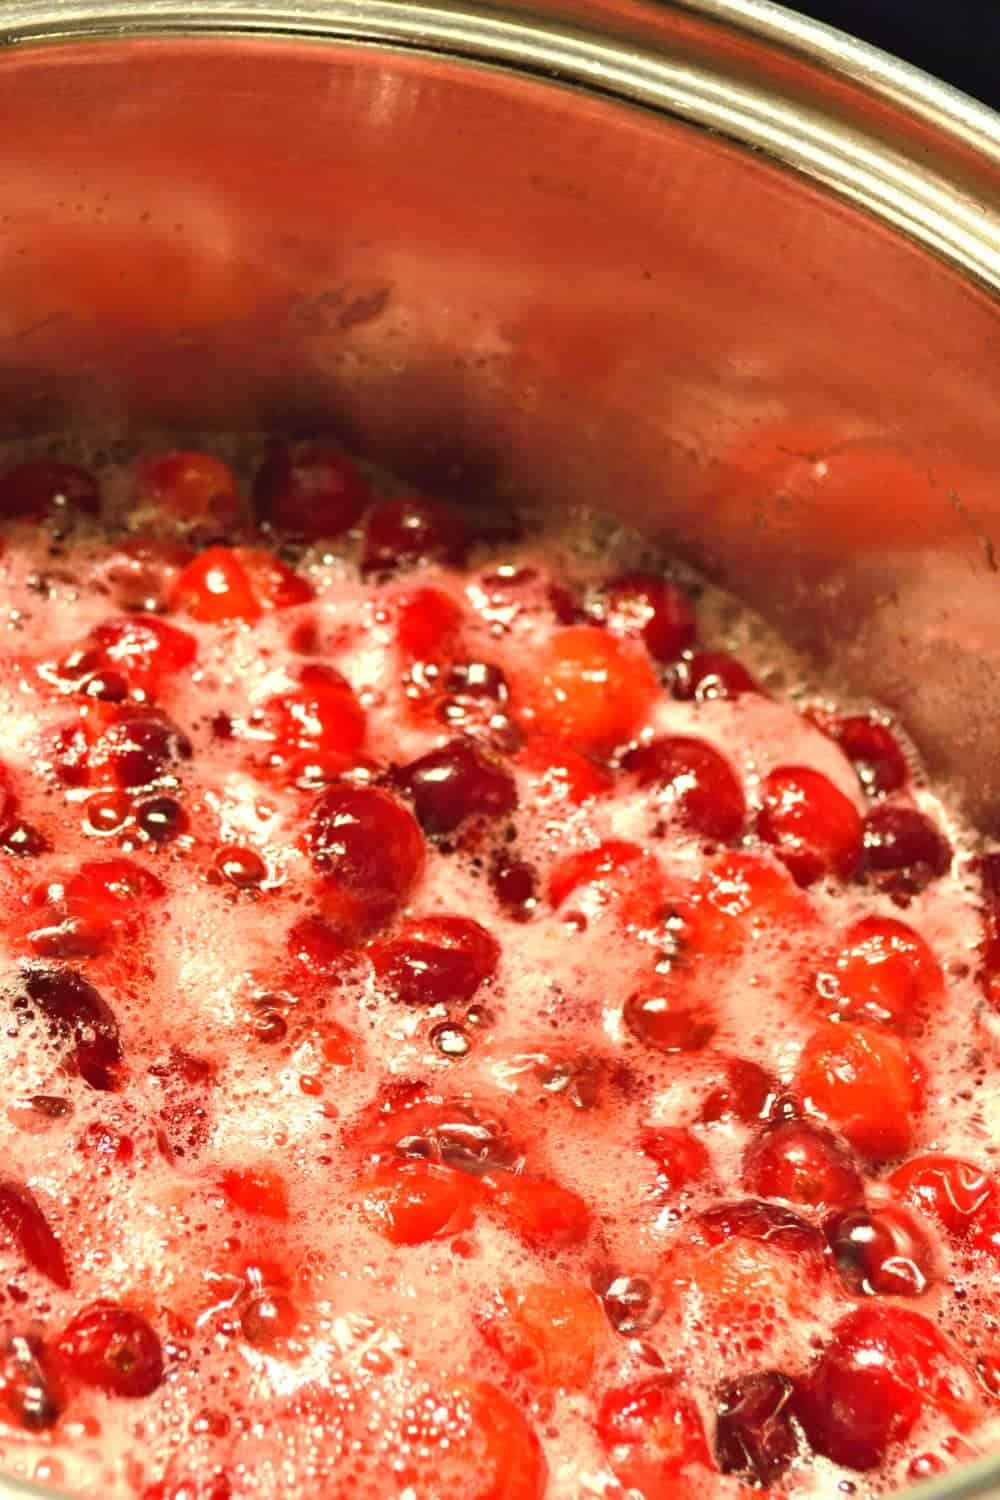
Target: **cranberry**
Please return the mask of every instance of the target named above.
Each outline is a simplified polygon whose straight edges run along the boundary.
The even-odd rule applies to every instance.
[[[567,802],[577,805],[611,790],[612,780],[608,772],[591,759],[563,742],[541,736],[532,736],[516,757],[516,764],[528,773],[534,782],[533,795],[541,799]]]
[[[689,1131],[680,1127],[662,1126],[647,1126],[641,1133],[640,1142],[642,1150],[656,1165],[658,1179],[670,1192],[677,1193],[707,1176],[711,1166],[709,1155],[704,1145]]]
[[[359,1209],[367,1222],[393,1244],[411,1245],[453,1235],[470,1229],[482,1195],[478,1181],[450,1167],[418,1160],[381,1162],[361,1185],[359,1191]]]
[[[214,857],[213,867],[223,879],[239,890],[257,890],[267,880],[267,867],[263,859],[255,850],[242,846],[226,844],[217,850]]]
[[[277,611],[291,608],[310,602],[315,596],[315,591],[308,580],[286,564],[271,551],[259,548],[237,547],[234,552],[249,582],[253,597],[264,611]]]
[[[919,1296],[924,1292],[933,1276],[933,1250],[929,1240],[911,1215],[899,1208],[888,1205],[879,1209],[854,1208],[838,1215],[826,1226],[826,1234],[841,1274],[851,1291],[869,1295]]]
[[[117,1088],[117,1068],[123,1058],[117,1024],[111,1010],[95,988],[73,969],[29,968],[22,977],[23,990],[28,1001],[40,1011],[55,1033],[72,1040],[78,1072],[93,1089],[107,1091]]]
[[[958,1239],[965,1238],[998,1196],[997,1186],[985,1170],[963,1159],[942,1154],[928,1154],[913,1158],[896,1169],[888,1180],[895,1193],[906,1203],[939,1224],[951,1236]]]
[[[375,787],[335,786],[324,792],[314,805],[310,819],[309,846],[311,857],[325,884],[324,913],[339,931],[355,934],[371,932],[385,924],[408,899],[424,868],[425,846],[419,827],[408,810],[388,793]]]
[[[513,776],[502,763],[469,740],[456,739],[401,768],[396,777],[397,784],[412,798],[419,823],[426,832],[435,835],[453,833],[466,819],[477,818],[493,819],[509,815],[517,805],[517,791]]]
[[[686,594],[675,585],[654,575],[634,573],[613,578],[606,586],[603,613],[608,628],[615,634],[641,636],[651,656],[661,663],[672,663],[692,644],[696,631],[695,612]]]
[[[155,843],[165,843],[182,836],[188,829],[188,818],[180,804],[173,798],[166,796],[159,796],[146,799],[139,804],[136,810],[136,821],[140,829]]]
[[[725,1059],[723,1079],[711,1088],[705,1096],[697,1116],[699,1122],[709,1124],[723,1121],[736,1120],[744,1124],[752,1124],[768,1117],[772,1105],[778,1094],[778,1084],[771,1074],[754,1062],[737,1057]]]
[[[291,926],[286,939],[286,946],[291,956],[308,969],[320,973],[330,973],[336,971],[343,961],[346,949],[345,936],[337,928],[317,917],[302,917]]]
[[[32,1432],[48,1430],[55,1425],[61,1414],[62,1404],[46,1350],[37,1338],[15,1334],[10,1340],[0,1365],[0,1394],[11,1416],[23,1428]]]
[[[387,1146],[392,1154],[412,1159],[430,1160],[474,1176],[517,1169],[523,1165],[523,1155],[502,1121],[464,1102],[426,1096],[420,1088],[412,1095],[398,1098],[390,1093],[379,1100],[378,1129],[368,1132],[367,1146],[374,1157],[381,1158]]]
[[[506,916],[515,921],[525,922],[531,919],[537,909],[539,881],[538,872],[532,864],[522,860],[512,859],[502,852],[493,861],[490,871],[490,883],[495,896]]]
[[[774,770],[765,778],[762,804],[757,825],[759,836],[772,846],[800,886],[807,886],[828,874],[847,879],[855,870],[861,858],[863,824],[855,806],[828,778],[810,768],[792,766]]]
[[[161,1383],[164,1371],[160,1340],[145,1319],[133,1311],[109,1301],[99,1301],[77,1314],[62,1332],[57,1342],[57,1360],[68,1378],[116,1396],[139,1398],[150,1395]]]
[[[654,981],[632,994],[625,1004],[623,1015],[626,1026],[639,1041],[658,1050],[670,1053],[698,1051],[710,1041],[717,1029],[717,1020],[707,1001],[700,995],[688,992],[687,987],[667,974],[660,983]]]
[[[862,1177],[850,1153],[831,1132],[806,1122],[790,1121],[772,1127],[757,1137],[744,1156],[743,1179],[748,1190],[767,1198],[781,1198],[813,1208],[827,1210],[845,1207],[861,1201],[864,1195]]]
[[[467,1002],[495,972],[500,956],[500,946],[487,930],[471,919],[453,916],[434,916],[411,921],[396,935],[373,946],[371,955],[377,980],[395,1001],[416,1006]]]
[[[86,469],[48,459],[39,459],[24,462],[0,476],[0,518],[7,520],[44,518],[49,515],[56,516],[75,511],[97,515],[102,503],[97,478]]]
[[[169,518],[184,525],[205,524],[221,530],[237,519],[241,507],[236,477],[226,463],[208,454],[189,450],[176,450],[152,455],[141,462],[136,469],[136,490],[139,501],[150,503]]]
[[[259,518],[278,528],[312,540],[341,535],[357,522],[370,499],[370,489],[351,459],[331,441],[318,440],[292,443],[272,443],[256,475],[253,485],[253,500]]]
[[[890,888],[906,894],[922,889],[933,880],[947,873],[951,866],[952,852],[949,844],[937,828],[918,809],[896,804],[882,804],[870,810],[864,826],[864,855],[866,868],[878,875],[886,876]]]
[[[662,1308],[651,1283],[643,1277],[620,1274],[600,1269],[593,1276],[592,1283],[602,1303],[608,1320],[616,1332],[628,1338],[643,1333],[655,1325],[662,1313]]]
[[[90,631],[88,641],[102,668],[111,668],[122,674],[133,692],[147,698],[155,698],[164,685],[191,666],[197,655],[197,642],[189,633],[167,622],[147,615],[106,620]]]
[[[48,837],[40,830],[28,823],[17,821],[0,832],[0,849],[14,857],[23,858],[34,858],[51,851],[52,845]]]
[[[0,1228],[15,1244],[23,1257],[36,1269],[61,1288],[69,1288],[70,1278],[60,1242],[53,1232],[37,1200],[28,1188],[8,1178],[0,1178]]]
[[[785,1206],[753,1198],[748,1198],[719,1204],[694,1216],[689,1226],[695,1240],[710,1247],[721,1245],[735,1238],[761,1243],[798,1258],[805,1266],[814,1271],[818,1270],[827,1258],[827,1248],[822,1233],[805,1219]]]
[[[313,760],[321,758],[323,766],[340,772],[350,764],[362,746],[366,725],[365,713],[346,678],[334,668],[316,663],[302,667],[296,688],[267,700],[249,719],[249,734],[267,745],[270,764],[301,772]]]
[[[630,643],[610,636],[598,627],[581,625],[556,630],[533,662],[527,663],[513,682],[514,706],[525,730],[564,741],[589,754],[606,754],[632,739],[642,727],[657,697],[658,685],[647,658]]]
[[[742,830],[746,811],[745,801],[740,783],[726,759],[708,743],[694,738],[671,736],[655,739],[628,753],[623,762],[625,769],[636,775],[640,786],[657,788],[660,795],[672,808],[679,822],[690,832],[707,839],[726,842],[736,838]]]
[[[624,922],[646,927],[658,922],[663,914],[665,902],[665,884],[662,870],[657,859],[638,845],[622,839],[608,839],[594,847],[565,855],[556,861],[549,874],[548,897],[554,910],[563,907],[572,895],[587,914],[613,905]]]
[[[401,655],[407,663],[437,663],[447,659],[457,645],[463,618],[462,610],[449,594],[435,588],[423,587],[412,591],[398,601],[396,636]]]
[[[696,1404],[673,1378],[658,1376],[605,1392],[597,1411],[597,1432],[616,1476],[626,1488],[652,1500],[665,1500],[677,1491],[678,1479],[687,1469],[711,1468],[711,1460],[702,1422]]]
[[[362,560],[362,570],[366,573],[385,574],[431,560],[458,566],[463,562],[468,545],[467,531],[462,517],[449,506],[421,496],[410,496],[403,499],[386,502],[373,509],[368,518]]]
[[[798,1087],[806,1108],[831,1122],[861,1154],[876,1160],[904,1154],[911,1142],[914,1122],[922,1104],[922,1079],[912,1054],[896,1037],[865,1027],[831,1023],[818,1028],[806,1044],[800,1062]]]
[[[265,1289],[246,1301],[241,1310],[240,1323],[243,1334],[248,1342],[258,1348],[271,1349],[294,1333],[298,1320],[296,1311],[290,1299],[279,1291]]]
[[[772,1370],[747,1374],[725,1382],[717,1393],[715,1452],[721,1472],[739,1475],[754,1484],[765,1488],[778,1482],[797,1454],[799,1445],[791,1404],[794,1386],[785,1374]]]
[[[483,1179],[490,1207],[497,1212],[509,1229],[530,1247],[542,1251],[558,1249],[577,1244],[587,1237],[592,1221],[590,1210],[579,1194],[551,1180],[512,1173],[505,1173]]]
[[[703,652],[685,657],[677,663],[671,676],[671,691],[674,698],[684,701],[706,702],[721,699],[735,699],[747,693],[760,692],[759,687],[748,671],[737,659],[720,652]]]
[[[797,1388],[793,1407],[813,1450],[844,1466],[863,1471],[879,1467],[894,1444],[904,1440],[927,1410],[968,1419],[977,1404],[973,1384],[955,1351],[930,1320],[895,1304],[869,1303],[848,1313],[835,1327],[833,1337],[806,1380]]]
[[[220,1185],[228,1201],[236,1208],[245,1213],[284,1222],[290,1217],[287,1189],[284,1179],[276,1169],[265,1167],[226,1170],[222,1175]]]
[[[933,953],[922,937],[906,924],[891,918],[871,916],[857,922],[844,934],[844,944],[833,965],[819,973],[816,982],[818,993],[831,1019],[888,1025],[899,1031],[919,1030],[932,1007],[944,998],[944,975]]]
[[[874,718],[863,716],[852,716],[835,721],[832,732],[847,758],[853,763],[865,791],[872,796],[884,795],[900,790],[909,778],[906,759],[895,737],[885,725]]]
[[[130,715],[115,722],[103,734],[95,747],[92,758],[95,767],[106,767],[117,786],[129,789],[137,789],[148,786],[167,774],[177,761],[190,759],[192,747],[186,735],[163,716]]]

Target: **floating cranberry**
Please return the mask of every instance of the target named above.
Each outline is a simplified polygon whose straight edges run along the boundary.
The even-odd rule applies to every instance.
[[[736,1057],[725,1059],[722,1079],[707,1092],[696,1116],[699,1122],[708,1124],[732,1120],[745,1124],[751,1124],[767,1118],[778,1093],[779,1086],[776,1079],[759,1065],[749,1060]]]
[[[934,1257],[931,1243],[912,1216],[898,1207],[887,1205],[878,1209],[853,1208],[836,1216],[826,1227],[827,1237],[842,1277],[852,1292],[869,1295],[918,1296],[925,1291],[933,1277]]]
[[[640,926],[650,926],[662,919],[666,897],[664,875],[657,858],[635,843],[619,839],[607,839],[595,847],[564,855],[556,861],[549,874],[548,895],[551,906],[558,911],[573,897],[587,912],[612,906],[623,921]]]
[[[284,1178],[275,1168],[263,1167],[227,1170],[222,1175],[220,1185],[228,1201],[236,1208],[245,1213],[285,1222],[289,1216],[288,1194]]]
[[[807,767],[792,766],[774,770],[766,777],[763,788],[763,805],[758,815],[757,829],[761,838],[772,845],[799,885],[806,886],[829,874],[845,880],[853,874],[861,859],[863,824],[852,802],[825,776]]]
[[[408,899],[424,868],[425,846],[419,827],[410,812],[390,794],[376,787],[334,786],[323,793],[314,805],[310,819],[309,848],[313,864],[325,882],[324,914],[337,930],[349,934],[365,934],[383,926]]]
[[[952,852],[946,839],[928,818],[915,808],[894,804],[882,804],[870,810],[864,826],[864,858],[866,868],[877,875],[886,877],[890,888],[905,893],[917,892],[935,879],[947,873],[951,866]]]
[[[109,1301],[99,1301],[77,1314],[62,1332],[56,1346],[57,1361],[67,1378],[113,1395],[135,1399],[150,1395],[161,1383],[164,1371],[160,1340],[146,1320],[129,1309]]]
[[[260,888],[267,879],[267,866],[259,853],[252,849],[242,846],[227,844],[217,849],[213,862],[213,868],[226,881],[238,890],[255,890]]]
[[[642,1150],[655,1164],[659,1182],[672,1193],[678,1193],[708,1175],[711,1163],[706,1147],[689,1131],[681,1127],[661,1126],[647,1126],[642,1130],[640,1141]]]
[[[171,519],[187,526],[201,524],[222,530],[239,516],[240,500],[236,477],[226,463],[206,453],[190,450],[175,450],[148,456],[136,467],[135,488],[139,502],[151,504]]]
[[[362,559],[362,571],[368,574],[388,574],[429,560],[456,566],[462,565],[468,545],[468,536],[463,518],[448,505],[420,496],[410,496],[403,499],[385,502],[372,510],[367,521]]]
[[[642,1277],[620,1274],[601,1269],[592,1276],[592,1285],[600,1298],[609,1322],[616,1332],[628,1338],[643,1333],[656,1324],[662,1313],[662,1307],[651,1282]]]
[[[406,663],[437,663],[446,660],[457,647],[463,616],[461,608],[450,595],[437,588],[425,587],[416,589],[398,600],[396,636],[400,652]]]
[[[0,831],[0,848],[6,853],[18,858],[34,858],[51,851],[52,845],[48,837],[40,830],[33,825],[21,821],[17,821]]]
[[[78,1071],[83,1079],[94,1089],[106,1091],[117,1088],[117,1072],[122,1056],[117,1024],[111,1010],[95,988],[78,973],[70,969],[29,968],[22,976],[23,991],[28,1001],[40,1012],[54,1032],[72,1042]]]
[[[688,1225],[695,1240],[710,1247],[718,1246],[736,1238],[761,1243],[799,1259],[803,1266],[814,1272],[819,1270],[828,1257],[827,1247],[821,1231],[798,1214],[783,1205],[754,1198],[747,1198],[719,1204],[696,1214]]]
[[[695,614],[689,598],[682,590],[665,579],[650,574],[634,573],[613,578],[605,587],[602,613],[609,629],[615,634],[640,636],[654,660],[664,663],[674,662],[692,644],[696,631]]]
[[[534,661],[527,663],[513,681],[514,705],[524,730],[571,743],[585,753],[599,755],[610,752],[632,739],[643,726],[658,694],[657,681],[646,656],[629,642],[615,639],[597,626],[569,626],[555,631]]]
[[[272,443],[253,481],[253,499],[258,517],[277,528],[311,540],[341,535],[357,522],[371,498],[368,484],[350,458],[334,442],[318,440],[290,443]]]
[[[147,798],[139,804],[136,810],[136,822],[143,833],[155,843],[166,843],[180,837],[187,831],[189,824],[187,815],[176,799],[166,796]]]
[[[698,1051],[713,1038],[717,1028],[717,1019],[706,998],[698,993],[692,992],[682,983],[677,983],[672,975],[665,975],[661,984],[654,980],[632,994],[625,1004],[623,1015],[627,1028],[639,1041],[660,1051],[670,1053]]]
[[[425,1007],[437,1004],[458,1004],[470,1001],[481,985],[494,975],[500,956],[500,947],[495,938],[478,923],[468,918],[444,915],[412,920],[396,935],[373,945],[370,951],[376,977],[383,989],[395,1000],[408,1005]]]
[[[792,1410],[793,1383],[786,1375],[774,1370],[746,1374],[723,1384],[717,1394],[715,1453],[721,1472],[739,1475],[755,1485],[766,1488],[777,1483],[797,1455],[799,1442]]]
[[[271,1349],[294,1333],[298,1320],[297,1313],[290,1299],[279,1291],[265,1289],[245,1302],[240,1312],[240,1324],[244,1336],[249,1343],[258,1348]]]
[[[0,1178],[0,1231],[12,1240],[20,1253],[33,1267],[61,1288],[69,1288],[70,1278],[60,1242],[53,1232],[34,1194],[26,1187],[8,1178]]]
[[[534,783],[533,795],[541,799],[567,802],[577,805],[608,792],[612,785],[612,778],[606,769],[564,742],[542,736],[532,736],[517,755],[516,764],[530,775]]]
[[[450,1167],[418,1160],[381,1162],[358,1188],[358,1205],[363,1218],[385,1238],[395,1245],[413,1245],[456,1234],[471,1228],[482,1194],[477,1180]]]
[[[261,548],[237,547],[235,554],[247,577],[254,597],[264,611],[277,611],[291,608],[310,602],[315,596],[315,591],[308,580],[285,563],[272,552]]]
[[[96,515],[100,510],[101,498],[97,479],[90,471],[77,466],[47,459],[39,459],[25,462],[5,472],[0,478],[0,519],[11,520],[59,517],[67,513],[80,512]]]
[[[456,739],[400,769],[395,778],[397,785],[412,798],[418,821],[424,830],[433,835],[450,834],[468,819],[495,819],[509,815],[517,805],[517,789],[513,776],[500,761],[469,740]]]
[[[497,900],[507,917],[519,922],[529,921],[537,910],[539,883],[538,873],[533,865],[526,861],[513,859],[501,852],[493,861],[490,871],[490,883]]]
[[[943,1154],[927,1154],[913,1158],[896,1169],[887,1181],[900,1199],[938,1224],[954,1239],[965,1238],[1000,1194],[994,1181],[985,1169],[963,1159]]]
[[[552,1250],[578,1244],[588,1236],[592,1221],[590,1209],[579,1194],[551,1180],[512,1173],[483,1178],[489,1205],[524,1243],[537,1250]]]
[[[682,658],[676,665],[671,675],[670,684],[673,697],[682,701],[706,702],[721,699],[735,699],[747,693],[760,692],[759,687],[749,672],[736,658],[720,652],[703,652]]]
[[[184,610],[198,622],[214,624],[242,623],[254,624],[261,615],[261,606],[248,573],[235,550],[217,545],[201,552],[183,569],[176,581],[171,598],[172,607]]]
[[[698,1407],[674,1378],[659,1376],[605,1392],[597,1413],[597,1432],[615,1474],[626,1489],[653,1500],[662,1500],[675,1491],[681,1475],[693,1468],[692,1482],[697,1483],[697,1471],[713,1467]]]
[[[324,766],[338,771],[346,769],[363,745],[366,726],[365,713],[346,678],[334,668],[316,662],[301,669],[297,686],[266,701],[249,719],[249,733],[264,744],[271,764],[299,772],[319,756]]]
[[[821,970],[815,981],[819,998],[831,1019],[881,1024],[903,1032],[920,1030],[932,1008],[944,998],[944,977],[940,966],[928,944],[913,928],[892,918],[871,916],[854,923],[844,935],[843,946],[833,964]]]
[[[289,930],[286,940],[286,947],[293,958],[310,970],[320,973],[331,973],[338,969],[343,961],[347,946],[344,933],[336,927],[317,917],[304,917],[295,922]]]
[[[885,795],[901,789],[909,778],[906,759],[895,736],[884,724],[873,718],[862,716],[850,716],[834,722],[832,733],[846,756],[853,763],[865,791],[872,796]]]
[[[523,1166],[523,1154],[502,1120],[461,1101],[426,1097],[419,1087],[410,1098],[404,1091],[398,1101],[391,1092],[381,1099],[376,1130],[368,1132],[366,1144],[372,1157],[383,1158],[387,1147],[391,1154],[407,1158],[432,1161],[477,1177],[493,1172],[507,1172]]]
[[[703,838],[725,842],[736,838],[742,831],[746,810],[742,788],[728,761],[707,742],[689,737],[669,736],[655,739],[629,752],[622,761],[625,769],[637,776],[640,787],[655,787],[686,830]]]
[[[833,1337],[808,1377],[797,1389],[793,1408],[814,1451],[846,1467],[864,1471],[879,1467],[894,1444],[904,1440],[927,1411],[969,1421],[978,1404],[971,1376],[965,1372],[958,1354],[931,1321],[919,1314],[894,1304],[871,1303],[854,1309],[835,1326]]]
[[[850,1153],[831,1132],[803,1121],[789,1121],[765,1130],[748,1148],[743,1161],[743,1182],[749,1190],[766,1198],[781,1198],[816,1209],[833,1210],[860,1202],[864,1195],[862,1177]]]
[[[110,726],[101,737],[93,752],[92,761],[95,768],[106,767],[117,786],[132,790],[149,786],[170,772],[177,762],[191,758],[192,748],[186,735],[166,718],[152,715],[142,716],[130,714]]]
[[[25,1430],[32,1432],[44,1431],[54,1427],[61,1414],[62,1404],[47,1350],[36,1337],[15,1334],[10,1340],[0,1362],[0,1397],[14,1421]]]
[[[90,631],[88,641],[104,666],[112,668],[121,673],[133,692],[154,699],[164,686],[192,665],[197,655],[197,642],[190,633],[162,620],[146,615],[106,620]]]
[[[901,1041],[868,1027],[831,1023],[820,1027],[807,1042],[799,1065],[798,1088],[807,1109],[830,1121],[862,1155],[879,1161],[903,1154],[911,1144],[915,1119],[923,1103],[922,1077],[913,1056]]]

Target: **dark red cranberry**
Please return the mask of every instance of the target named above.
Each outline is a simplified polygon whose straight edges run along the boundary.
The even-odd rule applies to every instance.
[[[511,813],[517,805],[517,791],[513,776],[500,761],[469,740],[455,739],[404,767],[397,773],[396,782],[412,799],[419,823],[426,832],[435,835],[451,833],[469,818],[495,819]]]
[[[36,1269],[60,1287],[69,1288],[70,1279],[61,1246],[36,1199],[28,1188],[8,1178],[0,1178],[0,1230],[13,1241],[21,1255]]]
[[[375,974],[380,984],[394,1000],[410,1005],[426,1007],[438,1004],[459,1004],[469,1001],[484,982],[494,974],[500,957],[500,945],[488,931],[472,919],[454,916],[433,916],[409,922],[396,936],[373,945],[370,951]]]
[[[951,866],[952,852],[947,840],[925,815],[915,808],[893,803],[873,807],[864,824],[864,856],[866,868],[876,874],[889,877],[888,884],[893,888],[908,892],[918,891],[935,879],[947,873]]]
[[[749,1198],[720,1204],[699,1213],[690,1221],[698,1238],[709,1246],[718,1245],[737,1237],[765,1243],[787,1253],[798,1256],[816,1270],[828,1257],[827,1246],[821,1231],[784,1205]]]
[[[669,802],[680,823],[691,832],[703,838],[725,842],[737,837],[743,829],[746,809],[742,788],[728,761],[708,743],[698,739],[678,736],[656,738],[628,753],[623,762],[625,768],[637,776],[640,786],[657,788]]]
[[[136,810],[136,824],[155,843],[169,842],[183,835],[188,829],[188,816],[176,799],[166,796],[147,798],[139,804]]]
[[[371,497],[368,485],[350,458],[334,443],[327,441],[272,444],[256,475],[253,485],[253,499],[257,515],[274,526],[311,540],[340,535],[357,522]]]
[[[327,789],[314,804],[310,820],[309,845],[312,862],[325,881],[324,914],[337,930],[349,934],[369,933],[384,925],[407,900],[423,869],[426,851],[422,834],[411,813],[389,793],[374,787],[339,785]]]
[[[47,459],[39,459],[22,463],[0,476],[0,518],[5,520],[41,518],[75,512],[95,514],[100,510],[100,492],[96,477],[84,468]]]
[[[539,879],[537,869],[527,861],[512,859],[505,854],[499,854],[492,864],[490,872],[490,884],[495,895],[506,916],[518,922],[528,922],[536,912],[539,896]]]
[[[642,1150],[656,1164],[658,1180],[670,1191],[676,1193],[707,1176],[710,1168],[710,1158],[704,1145],[689,1131],[680,1127],[662,1126],[648,1126],[642,1130],[640,1141]]]
[[[0,1365],[0,1389],[4,1403],[13,1419],[24,1429],[34,1432],[48,1430],[56,1424],[61,1414],[62,1405],[46,1351],[38,1338],[15,1334],[10,1340]]]
[[[718,1022],[714,1012],[702,995],[689,993],[683,984],[676,984],[671,975],[666,975],[662,983],[652,982],[632,994],[624,1005],[623,1016],[628,1030],[640,1041],[658,1050],[669,1053],[697,1051],[704,1047],[715,1034]]]
[[[645,1332],[655,1324],[663,1310],[655,1294],[653,1284],[644,1278],[601,1269],[592,1276],[592,1287],[603,1303],[608,1320],[615,1331],[628,1338]]]
[[[750,1146],[743,1160],[743,1181],[748,1190],[767,1198],[780,1198],[811,1207],[829,1210],[843,1208],[862,1201],[864,1192],[861,1174],[849,1150],[830,1132],[819,1126],[803,1122],[794,1121],[779,1124],[765,1131]]]
[[[845,755],[853,763],[863,787],[869,795],[884,795],[901,789],[906,783],[908,776],[907,762],[897,740],[887,727],[875,719],[863,716],[852,716],[837,721],[833,733]]]
[[[163,1362],[160,1340],[146,1320],[133,1311],[109,1301],[100,1301],[78,1313],[59,1336],[57,1347],[58,1364],[69,1379],[116,1396],[139,1398],[149,1395],[160,1385],[163,1375]]]
[[[190,758],[193,749],[186,735],[169,721],[159,716],[142,717],[129,715],[110,726],[101,738],[96,758],[106,764],[117,786],[129,789],[136,789],[150,785],[166,774],[176,762]]]
[[[298,1320],[296,1310],[288,1297],[279,1291],[265,1289],[245,1302],[240,1313],[240,1324],[244,1336],[249,1343],[259,1348],[272,1348],[294,1333]]]
[[[368,517],[361,569],[366,573],[385,574],[431,560],[458,566],[463,562],[468,545],[467,531],[463,518],[448,505],[420,496],[410,496],[403,499],[386,502],[374,508]]]
[[[117,1088],[117,1068],[123,1058],[117,1023],[111,1010],[96,989],[74,970],[54,968],[31,968],[22,975],[23,992],[30,1004],[40,1012],[52,1031],[72,1042],[78,1071],[83,1079],[94,1089],[107,1091]]]
[[[826,1226],[827,1238],[842,1276],[851,1291],[867,1295],[918,1296],[926,1290],[933,1275],[934,1256],[931,1242],[912,1215],[897,1206],[887,1205],[878,1209],[853,1208],[836,1216]]]
[[[779,1092],[779,1085],[771,1074],[754,1062],[740,1058],[725,1058],[722,1079],[707,1092],[696,1117],[700,1123],[708,1124],[731,1120],[746,1124],[751,1124],[769,1117],[771,1108]]]
[[[372,1156],[379,1154],[380,1136],[393,1156],[426,1161],[452,1167],[474,1177],[514,1170],[523,1165],[523,1155],[503,1121],[460,1101],[435,1099],[422,1101],[418,1099],[379,1122],[379,1129],[371,1134],[369,1144],[375,1146]]]
[[[217,850],[214,859],[214,868],[223,879],[240,890],[257,889],[264,883],[267,877],[267,868],[265,862],[257,852],[247,847],[235,845],[224,845]]]
[[[711,1460],[700,1415],[695,1403],[674,1377],[657,1376],[607,1391],[598,1408],[596,1429],[615,1473],[626,1490],[645,1496],[665,1497],[676,1490],[681,1475],[710,1468]]]
[[[706,702],[721,699],[735,699],[747,693],[759,691],[758,685],[748,671],[736,658],[720,652],[693,653],[678,662],[671,676],[671,691],[674,698],[684,701]]]
[[[768,1488],[779,1480],[797,1454],[799,1443],[791,1405],[794,1383],[779,1371],[762,1371],[744,1375],[724,1383],[718,1392],[715,1443],[716,1458],[723,1473],[737,1474],[757,1486]]]
[[[763,784],[763,804],[758,815],[757,830],[763,840],[772,845],[799,885],[807,886],[824,876],[832,875],[845,880],[853,874],[861,859],[863,824],[852,802],[824,775],[808,767],[791,766],[777,769],[769,773]]]
[[[673,662],[692,644],[696,631],[695,614],[689,598],[680,588],[664,579],[651,574],[633,573],[614,578],[606,585],[602,612],[608,626],[616,634],[641,636],[651,656],[663,663]]]
[[[5,828],[0,836],[0,849],[13,856],[20,858],[34,858],[50,851],[52,846],[49,838],[33,825],[19,820]]]

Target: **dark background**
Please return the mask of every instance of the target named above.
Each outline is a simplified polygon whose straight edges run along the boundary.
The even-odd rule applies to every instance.
[[[1000,0],[784,0],[795,9],[836,26],[896,54],[959,87],[996,108],[1000,108]]]

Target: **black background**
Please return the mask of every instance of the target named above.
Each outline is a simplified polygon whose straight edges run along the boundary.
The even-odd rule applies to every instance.
[[[834,25],[896,54],[1000,109],[1000,0],[785,0],[796,9]]]

